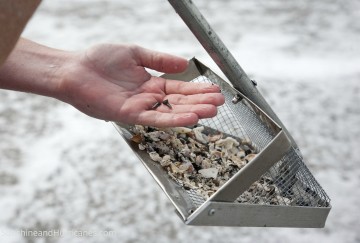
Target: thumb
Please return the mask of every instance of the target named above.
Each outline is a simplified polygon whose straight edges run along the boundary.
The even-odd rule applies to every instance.
[[[137,47],[136,50],[137,59],[139,60],[139,65],[161,72],[168,73],[178,73],[183,71],[187,68],[188,64],[188,62],[186,59],[168,54],[150,50],[142,47]]]

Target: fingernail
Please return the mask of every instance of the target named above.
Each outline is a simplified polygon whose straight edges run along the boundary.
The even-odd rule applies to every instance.
[[[222,92],[220,91],[220,87],[218,85],[214,84],[211,84],[204,89],[207,91],[211,91],[211,93],[214,93],[215,91],[216,89],[216,91],[219,90],[218,92]]]

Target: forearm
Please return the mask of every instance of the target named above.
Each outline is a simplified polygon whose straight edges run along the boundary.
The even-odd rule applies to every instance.
[[[63,66],[67,64],[70,58],[71,54],[68,52],[58,50],[46,47],[25,39],[20,39],[12,52],[4,63],[0,68],[0,88],[25,92],[28,92],[57,98],[62,75],[61,70]]]

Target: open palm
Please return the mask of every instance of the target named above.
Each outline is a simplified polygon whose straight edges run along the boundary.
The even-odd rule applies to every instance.
[[[162,53],[156,52],[134,45],[119,45],[103,44],[94,47],[78,55],[75,62],[68,65],[61,87],[65,95],[63,99],[81,111],[93,117],[130,124],[150,125],[159,127],[182,126],[196,124],[198,119],[211,117],[215,116],[217,111],[216,106],[224,104],[224,98],[220,92],[219,87],[215,85],[192,83],[165,79],[151,76],[144,67],[167,73],[175,73],[184,71],[187,66],[187,61],[181,58]],[[172,107],[162,105],[155,109],[151,108],[157,102],[161,102],[168,99]]]

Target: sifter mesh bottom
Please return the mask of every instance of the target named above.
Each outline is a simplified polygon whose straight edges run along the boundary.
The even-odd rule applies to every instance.
[[[330,203],[330,199],[312,175],[304,163],[303,159],[298,149],[292,147],[281,160],[274,164],[267,172],[235,201],[239,203],[271,205],[298,206],[323,207],[328,207]],[[255,111],[248,107],[243,99],[236,104],[231,103],[234,96],[231,91],[224,89],[221,91],[225,98],[225,104],[218,108],[218,114],[215,118],[201,120],[201,124],[230,135],[243,139],[250,139],[260,152],[275,136],[272,131]],[[207,70],[203,75],[196,78],[190,82],[207,83],[215,83],[222,87],[223,80],[210,70]],[[204,198],[194,190],[188,190],[187,193],[193,204],[197,208],[205,202]]]

